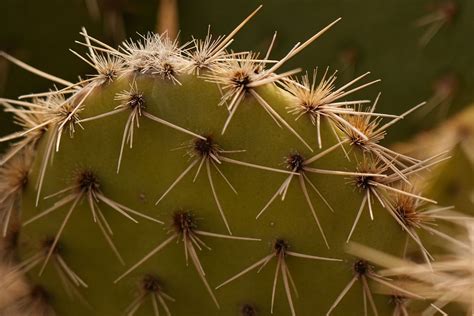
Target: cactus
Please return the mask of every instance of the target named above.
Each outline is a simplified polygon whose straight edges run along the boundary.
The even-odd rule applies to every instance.
[[[340,31],[313,47],[309,47],[306,53],[295,58],[291,65],[311,69],[316,57],[320,66],[328,65],[340,71],[340,79],[348,80],[361,71],[367,69],[377,71],[376,76],[385,79],[378,88],[383,92],[384,102],[380,104],[380,111],[390,113],[400,113],[420,99],[429,100],[430,105],[418,115],[403,121],[397,133],[390,133],[386,141],[393,142],[407,139],[421,130],[433,127],[443,118],[450,116],[474,101],[474,96],[470,87],[474,86],[473,76],[468,70],[473,68],[472,59],[467,57],[474,54],[472,45],[467,44],[474,28],[472,19],[474,7],[470,0],[431,0],[408,2],[401,6],[396,0],[383,5],[378,1],[369,0],[362,3],[339,0],[315,3],[310,1],[297,0],[289,1],[280,0],[265,2],[266,9],[251,32],[246,30],[236,40],[237,48],[257,47],[261,51],[271,41],[275,17],[282,17],[278,24],[278,35],[274,50],[277,56],[285,53],[295,42],[294,38],[304,38],[315,25],[320,25],[329,17],[344,16],[345,23],[339,27]],[[72,3],[70,10],[73,14],[65,15],[55,0],[44,0],[40,3],[28,1],[23,2],[4,0],[0,5],[1,12],[9,12],[0,23],[9,32],[0,33],[0,42],[5,43],[0,49],[70,80],[74,79],[76,75],[87,71],[87,66],[72,59],[65,58],[64,50],[71,48],[71,39],[81,26],[85,26],[101,40],[118,43],[117,39],[123,31],[113,33],[109,26],[123,19],[127,36],[133,36],[137,30],[142,33],[155,28],[155,24],[169,25],[156,14],[158,1],[143,1],[139,3],[131,1],[77,0]],[[248,1],[244,4],[207,0],[204,5],[200,2],[179,3],[178,13],[183,39],[191,35],[204,36],[210,23],[213,33],[223,33],[252,7],[258,5],[261,1]],[[28,77],[13,67],[9,66],[3,95],[11,98],[26,92],[41,91],[49,87]],[[441,21],[442,26],[426,46],[420,46],[419,41],[432,25],[438,26]],[[11,130],[10,119],[3,119],[0,126],[3,135]],[[56,25],[43,21],[55,21],[63,26],[59,35]],[[366,91],[364,97],[371,97],[377,93],[375,89]],[[292,12],[298,17],[297,21],[281,12]],[[419,25],[426,17],[435,24]],[[160,0],[164,7],[171,1]],[[35,25],[35,32],[30,32],[30,25]],[[424,113],[428,114],[425,120],[420,119]],[[24,25],[23,20],[30,21],[29,25]],[[101,16],[102,22],[94,18]]]
[[[415,302],[412,297],[400,297],[400,311],[431,315],[441,311],[449,315],[471,314],[473,286],[472,277],[472,253],[474,192],[472,151],[473,129],[472,130],[473,106],[469,107],[431,131],[421,133],[408,143],[400,143],[393,146],[396,151],[422,160],[437,152],[448,152],[451,158],[431,169],[425,171],[425,175],[414,182],[418,190],[428,196],[436,196],[439,202],[447,206],[443,213],[436,215],[438,231],[430,233],[437,234],[441,233],[448,235],[444,244],[429,239],[426,245],[437,260],[432,263],[420,263],[415,247],[408,245],[404,258],[398,258],[380,251],[356,244],[350,245],[349,252],[378,264],[385,269],[379,271],[383,276],[401,278],[399,285],[408,290],[430,299],[429,303],[425,302]],[[427,237],[426,232],[419,236],[424,239]]]
[[[446,205],[451,205],[455,206],[456,210],[466,214],[473,215],[474,199],[474,180],[472,176],[474,169],[474,153],[473,149],[474,139],[474,127],[472,123],[474,116],[474,107],[471,105],[450,119],[434,129],[427,132],[421,133],[409,142],[396,144],[392,147],[397,151],[420,159],[425,159],[431,155],[444,151],[449,153],[452,158],[432,170],[424,177],[420,178],[419,188],[429,195],[436,196],[438,201]]]
[[[408,207],[436,203],[412,189],[411,177],[447,158],[437,154],[420,161],[381,146],[388,129],[424,103],[398,116],[374,112],[379,98],[373,102],[356,96],[356,92],[379,81],[366,79],[368,73],[340,83],[328,68],[298,77],[299,69],[286,71],[279,70],[340,20],[336,20],[277,60],[271,59],[273,40],[264,56],[250,51],[236,52],[229,49],[234,37],[256,13],[260,7],[226,36],[197,39],[182,45],[165,35],[149,34],[136,41],[128,40],[117,50],[82,31],[85,56],[74,53],[98,71],[80,82],[70,82],[20,63],[15,57],[2,53],[5,58],[62,87],[16,100],[0,99],[7,112],[12,112],[23,130],[3,137],[0,141],[15,141],[1,162],[0,189],[3,265],[5,269],[0,286],[5,291],[13,287],[24,289],[0,309],[21,314],[98,315],[140,314],[195,315],[339,315],[372,313],[386,315],[395,312],[398,305],[377,290],[382,287],[386,293],[414,295],[375,273],[372,263],[346,253],[345,246],[350,239],[400,256],[408,239],[428,262],[432,259],[417,231],[432,221],[440,209],[420,210]],[[441,233],[429,238],[449,239]]]
[[[445,315],[469,315],[473,313],[474,307],[472,299],[472,294],[474,290],[472,258],[473,260],[473,249],[472,245],[473,235],[473,217],[458,217],[463,221],[454,220],[453,224],[458,228],[456,244],[444,245],[443,253],[437,256],[437,261],[431,264],[418,263],[391,255],[369,247],[355,243],[351,244],[348,248],[348,252],[376,263],[384,269],[377,272],[383,276],[400,280],[398,284],[409,291],[430,299],[430,303],[418,301],[412,297],[405,297],[401,296],[398,300],[398,315],[418,314],[427,315],[434,315],[438,313]]]
[[[71,48],[71,40],[83,25],[101,39],[118,44],[128,35],[135,34],[135,31],[144,32],[154,27],[156,5],[152,2],[138,4],[127,1],[75,0],[68,3],[68,10],[74,14],[64,14],[64,6],[58,5],[57,1],[46,0],[42,2],[5,0],[0,3],[0,12],[7,12],[0,21],[0,26],[4,32],[0,32],[0,50],[5,51],[28,63],[49,71],[69,80],[75,80],[78,74],[90,72],[88,64],[78,62],[63,52]],[[12,98],[22,93],[29,93],[48,90],[50,86],[48,82],[28,75],[0,58],[0,96]],[[0,115],[0,131],[2,135],[12,132],[15,128],[11,116]],[[127,34],[122,34],[124,30],[115,27],[125,23]],[[4,154],[6,147],[3,142],[0,146],[0,151]],[[28,20],[27,24],[17,23],[21,20]],[[56,21],[49,24],[45,21]],[[61,24],[61,28],[56,27]]]

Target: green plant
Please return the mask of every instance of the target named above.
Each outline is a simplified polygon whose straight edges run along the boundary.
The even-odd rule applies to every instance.
[[[380,286],[391,293],[418,296],[375,274],[371,263],[345,253],[344,246],[351,239],[394,254],[402,253],[407,239],[415,243],[424,259],[431,260],[417,233],[425,223],[436,219],[413,206],[434,201],[411,190],[410,177],[446,158],[436,155],[421,161],[396,153],[379,144],[389,128],[424,103],[399,116],[375,113],[375,103],[352,97],[359,90],[379,81],[364,81],[368,72],[336,87],[336,76],[326,68],[300,78],[294,77],[299,69],[281,72],[283,65],[332,27],[338,19],[276,61],[270,59],[272,43],[265,56],[250,52],[236,53],[228,49],[235,35],[258,9],[227,36],[194,41],[181,45],[164,35],[148,34],[137,42],[127,41],[117,50],[82,32],[87,55],[81,58],[98,72],[75,84],[30,68],[32,72],[65,87],[27,97],[28,101],[1,99],[7,111],[13,113],[23,130],[0,139],[16,141],[2,161],[0,194],[6,273],[0,281],[0,287],[24,286],[22,274],[26,274],[31,288],[19,296],[19,304],[0,307],[9,310],[32,308],[35,313],[50,314],[53,307],[59,315],[159,313],[178,315],[266,315],[363,314],[365,308],[388,315],[397,307],[386,295],[377,295],[375,289]],[[3,52],[5,58],[25,68],[15,57]]]

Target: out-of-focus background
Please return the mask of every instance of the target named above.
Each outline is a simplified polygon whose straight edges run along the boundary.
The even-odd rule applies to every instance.
[[[211,0],[133,0],[1,0],[0,5],[0,49],[36,67],[68,80],[75,80],[78,75],[84,76],[93,70],[69,52],[69,48],[83,52],[84,48],[73,42],[81,39],[80,28],[85,26],[90,34],[115,46],[128,37],[138,38],[140,34],[169,27],[172,34],[179,28],[181,42],[187,42],[192,36],[204,37],[210,24],[212,34],[227,34],[260,3],[264,9],[237,35],[232,47],[236,50],[265,51],[275,31],[279,34],[271,57],[280,59],[296,42],[303,41],[337,17],[344,18],[333,29],[291,61],[287,67],[301,67],[311,72],[314,66],[339,70],[339,85],[367,71],[371,71],[371,79],[381,78],[382,82],[361,92],[360,96],[374,98],[378,92],[383,92],[378,110],[389,113],[400,113],[424,100],[429,102],[425,109],[401,122],[385,142],[390,143],[406,139],[418,132],[432,127],[461,110],[474,101],[474,0],[421,0],[415,1],[385,0],[259,0],[233,1]],[[0,59],[0,96],[10,98],[27,93],[44,91],[52,87],[50,83]],[[9,115],[0,113],[0,134],[4,135],[14,129]]]

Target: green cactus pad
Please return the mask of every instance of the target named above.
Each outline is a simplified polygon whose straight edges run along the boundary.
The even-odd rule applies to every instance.
[[[283,64],[324,33],[337,20],[307,41],[297,45],[281,60],[275,62],[263,54],[235,53],[227,49],[235,32],[214,42],[210,37],[181,47],[164,35],[149,34],[139,42],[127,42],[117,51],[82,32],[88,53],[84,59],[98,70],[97,74],[77,84],[62,82],[67,88],[21,101],[1,99],[8,111],[13,112],[26,129],[1,140],[18,140],[4,160],[2,182],[11,181],[12,165],[18,164],[32,171],[23,185],[11,193],[14,204],[2,203],[2,216],[11,205],[13,220],[1,221],[7,236],[21,235],[10,251],[17,255],[16,268],[0,281],[6,284],[18,279],[17,272],[26,273],[32,285],[28,298],[46,313],[52,308],[60,315],[157,315],[161,313],[176,315],[334,315],[363,314],[366,308],[386,316],[397,308],[390,295],[408,294],[389,280],[377,276],[374,265],[344,252],[347,242],[352,240],[398,255],[402,254],[406,238],[414,236],[410,222],[405,220],[396,206],[397,197],[404,196],[420,201],[434,202],[411,191],[408,183],[412,175],[442,160],[438,155],[421,161],[394,153],[379,144],[387,129],[403,117],[374,113],[375,105],[356,97],[356,91],[376,82],[365,79],[366,74],[341,83],[328,71],[299,79],[293,77],[297,71],[283,72],[279,70]],[[18,155],[32,148],[35,152],[33,163],[21,161]],[[48,78],[61,84],[59,78]],[[417,241],[423,254],[422,242]]]

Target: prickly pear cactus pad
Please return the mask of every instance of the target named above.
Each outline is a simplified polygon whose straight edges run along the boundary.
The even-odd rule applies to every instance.
[[[235,35],[258,12],[260,6],[226,36],[208,36],[182,44],[164,34],[145,34],[138,41],[127,40],[117,49],[102,43],[82,29],[79,45],[87,52],[74,54],[96,71],[77,82],[69,82],[25,64],[4,52],[2,56],[11,62],[56,84],[54,90],[21,96],[18,100],[0,99],[7,112],[11,112],[23,130],[0,139],[13,142],[10,151],[1,159],[0,182],[0,222],[2,230],[2,264],[5,268],[0,281],[1,290],[26,287],[0,309],[18,315],[257,315],[390,315],[397,311],[396,298],[402,295],[423,298],[399,287],[394,280],[378,276],[373,263],[344,252],[347,243],[352,240],[400,257],[409,242],[428,263],[433,258],[417,232],[437,230],[430,225],[444,208],[435,208],[433,197],[421,196],[412,186],[411,177],[447,158],[439,154],[421,161],[395,152],[380,145],[388,130],[423,103],[400,115],[384,114],[376,112],[379,95],[374,101],[358,98],[357,91],[376,83],[366,72],[346,81],[337,80],[335,71],[321,67],[300,76],[301,69],[283,70],[284,64],[322,36],[341,19],[335,20],[309,38],[298,43],[283,57],[272,56],[273,40],[266,52],[235,52],[230,47]],[[450,236],[432,234],[440,242]]]

